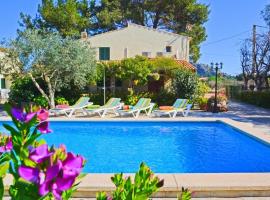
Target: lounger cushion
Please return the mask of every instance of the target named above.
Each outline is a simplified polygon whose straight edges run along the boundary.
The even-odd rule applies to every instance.
[[[159,109],[162,110],[173,110],[175,108],[172,106],[160,106]]]
[[[87,109],[95,109],[100,107],[100,105],[91,105],[87,106]]]
[[[69,108],[69,105],[63,104],[61,105],[56,105],[56,108]]]

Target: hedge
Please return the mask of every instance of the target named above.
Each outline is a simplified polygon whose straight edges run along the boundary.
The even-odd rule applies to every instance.
[[[236,95],[233,97],[236,99],[242,102],[243,102],[259,106],[265,108],[270,108],[270,91],[243,91],[241,92],[240,92]]]

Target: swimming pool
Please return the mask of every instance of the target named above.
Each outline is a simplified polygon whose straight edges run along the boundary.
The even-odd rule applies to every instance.
[[[138,168],[139,164],[143,161],[149,165],[154,172],[163,173],[195,173],[250,172],[270,172],[270,147],[267,145],[221,122],[51,122],[50,125],[54,132],[44,136],[49,144],[57,145],[64,143],[68,150],[83,155],[87,161],[84,171],[90,173],[100,173],[135,172]]]

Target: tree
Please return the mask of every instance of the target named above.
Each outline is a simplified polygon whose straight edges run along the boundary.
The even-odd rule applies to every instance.
[[[241,49],[240,48],[241,58],[241,63],[242,71],[245,82],[246,85],[248,80],[248,79],[252,78],[255,82],[257,90],[262,90],[265,84],[265,88],[269,88],[268,77],[269,79],[270,63],[270,37],[268,33],[262,33],[264,34],[260,34],[256,35],[255,52],[254,50],[255,57],[255,61],[253,66],[253,53],[251,48],[252,46],[252,41],[249,39],[245,40]]]
[[[242,46],[240,50],[240,59],[242,70],[242,75],[244,82],[244,89],[247,90],[248,88],[248,80],[251,78],[252,74],[252,55],[249,48],[249,45],[251,45],[250,40],[246,40]]]
[[[268,4],[268,6],[267,4],[262,12],[261,10],[261,14],[264,20],[269,27],[270,27],[270,4]]]
[[[67,37],[65,36],[79,37],[81,32],[90,27],[91,7],[94,4],[85,0],[80,1],[74,0],[57,0],[56,2],[53,0],[42,0],[42,2],[39,6],[37,15],[33,20],[30,15],[25,14],[21,13],[21,17],[22,21],[20,25],[25,28],[46,29],[53,32],[53,31],[57,30],[62,36]]]
[[[1,69],[8,71],[17,77],[20,76],[29,76],[38,90],[47,100],[51,108],[55,107],[54,97],[56,91],[63,87],[68,87],[72,81],[75,85],[82,88],[87,84],[88,78],[90,76],[94,76],[95,72],[95,54],[94,50],[90,48],[88,43],[68,38],[63,39],[58,33],[41,33],[37,30],[27,30],[21,34],[17,39],[6,42],[7,52],[5,57],[0,61]],[[37,81],[40,77],[45,83],[45,87],[42,87]]]
[[[50,31],[54,31],[56,30],[63,36],[78,36],[80,32],[86,29],[90,34],[95,34],[121,28],[126,26],[128,22],[132,22],[138,24],[156,29],[161,29],[180,34],[186,35],[191,37],[190,48],[191,58],[194,63],[200,58],[200,45],[206,38],[206,31],[203,24],[208,20],[209,9],[207,5],[197,2],[197,0],[112,0],[57,0],[55,4],[53,0],[42,0],[37,16],[33,19],[28,15],[22,14],[22,26],[28,28],[36,28],[40,29],[45,28]]]
[[[191,59],[195,62],[200,58],[200,43],[206,39],[206,32],[203,24],[207,21],[209,12],[208,6],[197,2],[197,0],[145,0],[135,1],[131,0],[125,1],[119,0],[117,1],[101,0],[100,4],[95,7],[96,19],[95,28],[99,28],[98,31],[105,31],[117,29],[126,25],[128,21],[156,29],[162,29],[189,36],[192,38],[191,43]]]

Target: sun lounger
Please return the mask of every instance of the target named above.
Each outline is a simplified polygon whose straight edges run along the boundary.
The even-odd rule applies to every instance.
[[[88,106],[94,104],[91,102],[89,102],[90,98],[88,97],[80,97],[77,102],[73,105],[66,108],[54,108],[49,110],[49,113],[52,115],[59,115],[63,114],[67,116],[67,117],[71,117],[75,112],[79,111],[84,112],[84,110],[83,109]]]
[[[172,118],[175,118],[180,111],[184,117],[188,116],[189,112],[192,107],[192,104],[188,104],[188,100],[186,99],[177,99],[173,105],[170,109],[158,110],[154,110],[153,113],[154,116],[159,116],[167,115]]]
[[[153,103],[151,103],[151,99],[149,98],[140,98],[136,105],[131,108],[132,109],[126,110],[118,110],[117,113],[121,116],[127,115],[131,115],[135,118],[138,118],[141,112],[144,111],[148,116],[150,115],[155,104]]]
[[[84,108],[84,109],[87,113],[88,114],[93,114],[97,113],[100,117],[105,117],[105,115],[109,112],[111,112],[117,115],[116,109],[117,110],[121,108],[121,102],[120,104],[121,99],[119,98],[110,98],[105,105],[95,108]]]

